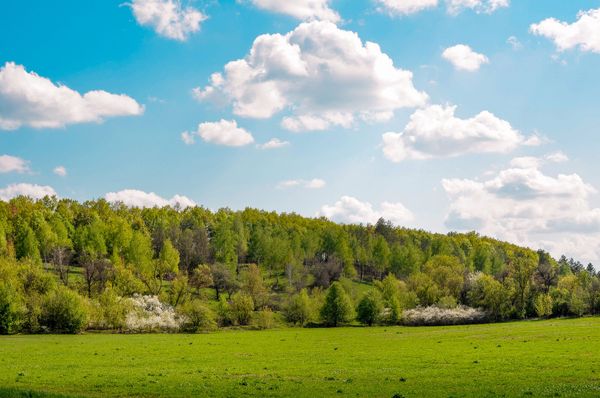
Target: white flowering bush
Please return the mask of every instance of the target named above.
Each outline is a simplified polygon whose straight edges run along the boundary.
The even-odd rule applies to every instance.
[[[404,311],[403,314],[402,324],[410,326],[425,326],[448,325],[483,323],[488,320],[487,313],[481,310],[465,306],[459,306],[455,308],[440,308],[433,305],[428,307],[418,307],[414,309]]]
[[[128,299],[131,309],[128,313],[125,320],[126,330],[133,332],[178,331],[184,320],[177,315],[173,307],[160,301],[157,296],[142,295],[136,294],[133,297]]]

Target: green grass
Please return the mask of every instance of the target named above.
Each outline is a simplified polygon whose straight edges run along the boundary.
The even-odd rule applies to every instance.
[[[287,329],[267,331],[228,331],[199,335],[126,335],[92,334],[73,336],[10,336],[0,338],[0,387],[0,396],[46,396],[32,394],[10,395],[10,391],[32,391],[86,397],[174,397],[178,396],[219,397],[248,396],[339,397],[391,397],[395,395],[409,397],[483,397],[494,396],[517,397],[600,397],[600,317],[570,320],[533,321],[471,326],[415,328],[397,327],[318,329]]]

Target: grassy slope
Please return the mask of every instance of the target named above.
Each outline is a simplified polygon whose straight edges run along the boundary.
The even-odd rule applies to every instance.
[[[391,397],[397,393],[401,396],[479,397],[492,396],[600,396],[600,317],[586,319],[539,321],[453,327],[419,328],[389,327],[374,328],[288,329],[256,332],[246,331],[241,332],[229,331],[203,335],[119,335],[91,334],[75,336],[12,336],[0,338],[0,387],[94,397],[119,396],[171,397],[176,396],[289,396],[301,397],[346,396]]]

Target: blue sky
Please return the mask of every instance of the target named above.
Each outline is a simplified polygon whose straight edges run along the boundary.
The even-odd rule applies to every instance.
[[[596,262],[600,260],[600,177],[597,163],[600,92],[600,1],[558,0],[324,0],[308,2],[303,14],[296,9],[302,1],[243,0],[212,1],[137,0],[130,4],[110,0],[62,1],[7,2],[0,16],[0,154],[0,195],[5,199],[22,192],[35,196],[52,189],[59,196],[84,200],[102,197],[122,200],[131,205],[163,204],[178,194],[213,209],[250,207],[325,216],[340,222],[371,222],[381,215],[399,224],[442,232],[475,229],[485,234]],[[224,72],[225,64],[242,59],[256,75],[241,85]],[[101,89],[109,99],[83,102],[75,97],[56,95],[59,84],[82,95]],[[255,38],[267,33],[266,52],[250,57]],[[275,42],[300,54],[295,62],[276,52]],[[308,115],[312,120],[291,132],[284,119],[299,120]],[[271,100],[246,103],[243,111],[235,107],[258,92]],[[152,10],[165,5],[174,7],[174,19],[165,20],[165,8],[156,16]],[[287,145],[267,150],[258,147],[276,138]],[[201,99],[193,93],[212,87],[219,94]],[[298,65],[316,68],[306,75],[290,73]],[[30,92],[40,79],[47,79],[54,85]],[[222,73],[224,85],[210,83],[212,73]],[[182,139],[183,131],[193,135],[195,143],[187,145]],[[381,70],[373,69],[385,58],[394,63]],[[395,80],[390,76],[410,71],[413,77]],[[193,20],[182,26],[176,18],[189,15]],[[367,50],[367,42],[376,43],[381,50]],[[278,90],[281,97],[275,100],[267,96]],[[386,101],[390,90],[398,101]],[[294,41],[301,35],[309,45]],[[274,86],[252,86],[258,81]],[[66,173],[54,172],[61,165]]]

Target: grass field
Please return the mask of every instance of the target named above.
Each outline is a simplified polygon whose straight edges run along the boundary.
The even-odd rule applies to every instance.
[[[570,319],[449,327],[410,328],[400,327],[316,329],[288,329],[265,331],[229,331],[200,335],[126,335],[90,334],[71,336],[10,336],[0,338],[0,396],[45,397],[42,393],[89,397],[163,397],[194,396],[201,397],[268,396],[319,397],[329,396],[392,397],[534,396],[539,397],[600,397],[600,318]]]

